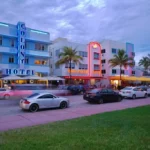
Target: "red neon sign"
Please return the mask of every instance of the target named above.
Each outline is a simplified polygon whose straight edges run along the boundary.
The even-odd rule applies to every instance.
[[[91,54],[90,56],[91,48],[96,48],[94,49],[99,48],[99,52],[100,56],[101,56],[101,45],[97,42],[90,42],[88,45],[88,64],[89,72],[89,76],[91,76],[91,71],[92,73],[90,65],[91,64],[91,60],[93,60],[93,52],[91,57]],[[99,65],[100,63],[100,69],[101,71],[101,57],[100,57],[99,62],[100,60]],[[101,75],[101,74],[102,73],[98,74]]]

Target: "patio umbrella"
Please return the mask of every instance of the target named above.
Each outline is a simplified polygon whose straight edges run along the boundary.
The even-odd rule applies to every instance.
[[[55,76],[50,76],[48,77],[44,77],[48,80],[51,81],[64,80],[65,80],[65,79]]]
[[[15,75],[11,75],[3,78],[0,79],[3,80],[19,80],[24,79],[20,77]]]
[[[33,76],[27,76],[22,79],[36,80],[48,80],[46,78],[42,77],[40,77],[35,75]]]

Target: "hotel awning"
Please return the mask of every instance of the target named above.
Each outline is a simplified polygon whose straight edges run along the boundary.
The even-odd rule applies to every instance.
[[[30,80],[48,80],[44,77],[40,77],[35,75],[33,76],[27,76],[21,79],[27,80],[25,79]]]
[[[51,81],[55,81],[66,80],[60,77],[54,76],[48,76],[50,77],[44,77],[48,80]]]
[[[20,80],[24,79],[20,77],[15,75],[12,75],[8,76],[0,79],[3,80]]]
[[[142,76],[142,77],[128,76],[122,76],[121,79],[127,81],[145,81],[150,82],[150,78]],[[109,79],[112,80],[120,80],[120,76],[110,76]]]

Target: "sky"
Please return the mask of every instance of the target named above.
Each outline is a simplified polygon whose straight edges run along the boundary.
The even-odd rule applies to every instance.
[[[104,39],[118,40],[124,42],[129,42],[135,44],[136,60],[137,62],[141,57],[150,53],[150,0],[4,0],[0,0],[0,22],[4,22],[8,23],[15,24],[19,21],[25,22],[27,27],[50,32],[51,40],[53,40],[58,37],[63,37],[67,38],[72,41],[80,43],[87,43],[91,41],[100,41]]]

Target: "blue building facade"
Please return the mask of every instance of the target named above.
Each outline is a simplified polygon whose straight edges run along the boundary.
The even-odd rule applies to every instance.
[[[1,77],[7,75],[34,75],[36,74],[41,76],[45,76],[49,75],[49,55],[48,46],[50,43],[50,35],[48,32],[38,31],[40,30],[31,29],[26,27],[25,23],[19,21],[17,25],[14,25],[0,22],[0,65]]]

